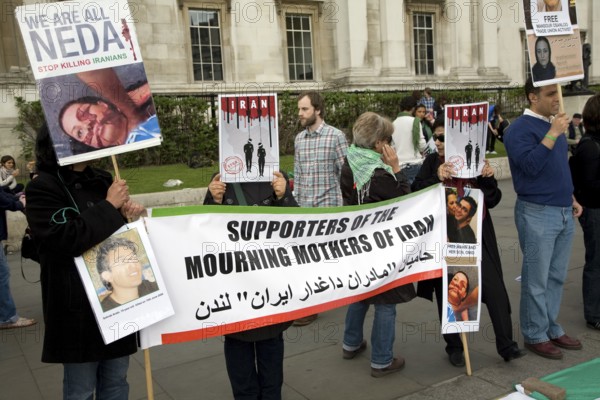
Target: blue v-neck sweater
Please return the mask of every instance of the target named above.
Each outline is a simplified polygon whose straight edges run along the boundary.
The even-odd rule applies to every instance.
[[[572,203],[573,186],[568,163],[568,150],[565,136],[561,135],[557,140],[552,151],[545,146],[541,142],[550,129],[551,124],[541,119],[526,115],[522,115],[510,125],[504,137],[504,144],[507,151],[514,187],[519,199],[537,204],[561,207],[570,207]]]

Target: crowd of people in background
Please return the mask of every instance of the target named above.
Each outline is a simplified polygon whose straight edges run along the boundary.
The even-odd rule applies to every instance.
[[[212,178],[204,204],[295,207],[334,207],[381,202],[443,182],[446,192],[449,242],[476,243],[471,221],[478,210],[483,213],[481,229],[481,288],[474,287],[465,271],[457,271],[448,278],[453,288],[448,298],[454,320],[468,319],[467,308],[477,301],[478,290],[488,310],[494,330],[498,355],[508,362],[526,355],[513,336],[510,300],[505,286],[496,236],[490,212],[502,199],[494,167],[485,159],[481,175],[468,179],[457,179],[455,165],[445,159],[444,109],[448,99],[441,97],[437,103],[430,88],[401,99],[398,116],[392,121],[371,111],[363,114],[354,122],[350,146],[343,132],[325,122],[325,103],[319,92],[303,92],[298,98],[298,119],[303,129],[295,138],[294,193],[284,172],[275,172],[270,183],[223,183],[218,173]],[[563,358],[562,349],[581,350],[581,341],[567,335],[557,320],[571,251],[575,218],[579,218],[584,234],[586,252],[583,280],[584,317],[588,328],[600,329],[600,134],[600,95],[594,95],[572,119],[560,111],[556,85],[534,87],[530,79],[524,87],[529,108],[511,123],[503,117],[499,104],[489,108],[487,154],[496,154],[496,139],[505,144],[516,193],[515,223],[523,256],[520,307],[520,325],[526,349],[549,360]],[[130,199],[127,183],[85,163],[59,167],[46,125],[38,133],[36,144],[37,177],[25,187],[15,179],[21,174],[12,156],[1,157],[0,209],[21,212],[27,204],[27,221],[38,242],[45,330],[41,361],[64,364],[64,397],[111,394],[115,398],[127,398],[128,388],[126,377],[130,355],[138,350],[134,334],[105,346],[72,259],[107,238],[127,220],[147,215],[145,208]],[[394,352],[396,304],[408,302],[417,296],[432,300],[435,292],[438,313],[441,321],[444,291],[441,277],[401,286],[348,306],[343,336],[342,357],[349,361],[368,348],[363,332],[366,313],[372,304],[375,310],[370,342],[371,375],[377,379],[403,369],[407,360]],[[235,399],[280,399],[283,381],[284,331],[292,324],[302,327],[316,320],[316,315],[225,336],[224,359]],[[8,266],[4,254],[0,254],[0,329],[33,325],[36,321],[18,316],[8,285]],[[458,334],[444,334],[450,364],[465,366],[463,346]],[[484,202],[478,205],[465,189],[480,188]],[[6,217],[0,221],[0,239],[6,240]],[[570,166],[567,160],[567,151],[574,153]]]

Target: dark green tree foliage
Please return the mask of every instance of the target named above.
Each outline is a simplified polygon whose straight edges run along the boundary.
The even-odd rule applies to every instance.
[[[15,99],[18,112],[18,124],[13,128],[13,132],[17,134],[22,144],[22,157],[27,160],[33,159],[34,147],[37,130],[43,125],[44,117],[40,101],[26,102],[22,97],[16,97]]]

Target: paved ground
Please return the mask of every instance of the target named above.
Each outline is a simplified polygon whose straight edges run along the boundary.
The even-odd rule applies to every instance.
[[[581,230],[577,224],[572,256],[564,293],[560,321],[570,335],[579,337],[584,345],[584,351],[565,351],[565,358],[560,361],[547,360],[532,354],[507,364],[495,352],[493,331],[485,307],[482,313],[481,331],[468,337],[474,375],[467,377],[464,370],[451,366],[447,360],[433,303],[420,299],[398,306],[395,352],[405,357],[408,363],[402,372],[378,379],[370,377],[369,351],[353,360],[342,360],[341,345],[345,307],[324,313],[313,325],[301,328],[291,327],[286,333],[285,379],[282,396],[287,400],[351,399],[491,399],[500,397],[510,392],[513,384],[531,376],[540,377],[575,364],[600,356],[600,332],[586,328],[582,315],[581,279],[584,254]],[[150,349],[155,399],[226,399],[232,397],[225,370],[221,338]],[[0,330],[0,399],[61,399],[62,366],[40,363],[41,346],[44,328],[41,324],[22,330]],[[522,343],[518,322],[519,284],[515,279],[520,273],[520,254],[513,218],[514,194],[510,180],[503,180],[500,184],[505,196],[500,205],[492,211],[501,250],[506,283],[512,300],[515,337]],[[42,314],[39,284],[28,283],[21,277],[19,253],[8,256],[12,271],[12,289],[20,314],[42,320]],[[138,352],[132,359],[130,370],[131,399],[146,399],[143,352]],[[27,278],[35,279],[39,269],[37,264],[26,261],[23,265]],[[370,331],[371,311],[365,326]]]

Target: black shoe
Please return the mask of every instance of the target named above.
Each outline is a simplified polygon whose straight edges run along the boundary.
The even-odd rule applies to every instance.
[[[507,351],[502,354],[503,359],[507,362],[520,358],[526,355],[527,353],[526,351],[515,346],[513,347],[512,347]]]
[[[457,367],[464,367],[465,365],[465,361],[464,357],[463,352],[453,352],[448,355],[450,363],[454,366]]]
[[[587,321],[586,325],[588,325],[586,326],[592,329],[599,330],[600,330],[600,321],[596,322],[593,322]]]

